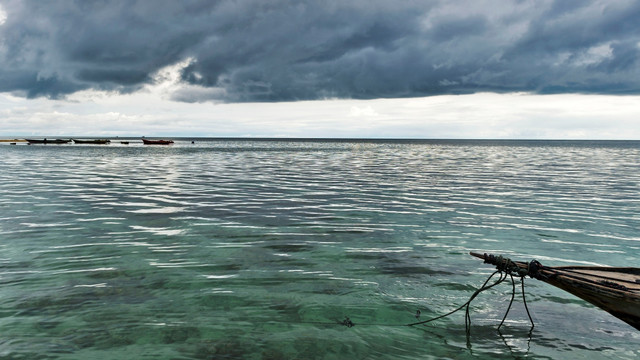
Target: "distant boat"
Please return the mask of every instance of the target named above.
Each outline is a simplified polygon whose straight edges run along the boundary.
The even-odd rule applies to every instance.
[[[145,139],[143,138],[142,140],[145,145],[167,145],[175,143],[171,140],[151,140]]]
[[[77,144],[106,144],[110,143],[110,140],[108,139],[99,139],[89,140],[85,140],[71,139]]]
[[[50,140],[52,139],[48,139],[44,138],[46,139],[24,139],[30,144],[65,144],[71,142],[71,140],[58,139]]]
[[[624,267],[582,266],[567,266],[555,267],[543,266],[535,260],[529,263],[514,261],[498,256],[487,254],[481,254],[472,252],[471,255],[483,259],[487,263],[494,265],[500,270],[510,266],[509,271],[517,271],[542,281],[566,291],[608,312],[619,319],[640,330],[640,268]]]
[[[129,143],[129,141],[120,141],[121,144],[128,145]]]

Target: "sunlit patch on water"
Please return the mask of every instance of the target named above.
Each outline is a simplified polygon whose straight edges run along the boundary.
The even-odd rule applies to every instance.
[[[130,213],[147,214],[167,214],[178,213],[184,210],[186,208],[180,207],[147,207],[149,208],[145,208],[136,210],[128,210],[126,211]]]
[[[141,226],[131,225],[130,228],[139,231],[148,232],[156,235],[160,235],[173,236],[182,234],[188,232],[188,230],[186,229],[177,229],[161,228],[157,228]]]
[[[78,287],[93,288],[104,288],[108,286],[106,283],[99,283],[97,284],[90,284],[74,285],[74,287]]]

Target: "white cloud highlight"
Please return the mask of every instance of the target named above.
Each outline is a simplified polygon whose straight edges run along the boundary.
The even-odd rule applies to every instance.
[[[10,137],[44,135],[73,136],[143,136],[228,137],[246,136],[253,137],[329,137],[352,138],[470,138],[509,139],[640,139],[638,96],[582,95],[538,95],[523,93],[502,94],[488,93],[455,96],[451,95],[403,99],[302,101],[298,102],[266,103],[216,104],[210,102],[192,103],[169,101],[165,98],[184,89],[175,80],[170,87],[162,81],[135,94],[116,94],[104,92],[86,91],[75,94],[65,101],[40,99],[27,100],[0,93],[0,136]]]
[[[4,24],[6,22],[7,18],[7,14],[3,7],[0,4],[0,26]]]

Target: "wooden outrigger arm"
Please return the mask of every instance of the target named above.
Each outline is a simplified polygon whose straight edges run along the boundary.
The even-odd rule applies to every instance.
[[[535,260],[528,263],[508,259],[501,256],[471,252],[471,255],[482,259],[487,263],[494,265],[501,271],[522,277],[529,276],[555,286],[572,294],[600,308],[637,329],[640,330],[640,268],[624,267],[582,266],[572,266],[552,267],[544,266]]]

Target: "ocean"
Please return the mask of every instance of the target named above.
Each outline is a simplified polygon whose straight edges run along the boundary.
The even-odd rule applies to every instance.
[[[109,145],[35,145],[0,143],[0,359],[515,359],[637,359],[640,355],[640,332],[603,311],[567,293],[533,279],[525,279],[526,302],[536,327],[532,329],[519,291],[501,331],[496,331],[511,299],[512,285],[508,281],[480,294],[470,305],[471,330],[467,337],[464,310],[422,326],[405,325],[445,314],[464,304],[496,269],[469,255],[470,251],[493,253],[524,261],[535,259],[548,266],[581,265],[640,266],[640,141],[574,141],[209,139],[179,139],[171,146],[148,146],[133,138],[127,146],[115,140]]]

